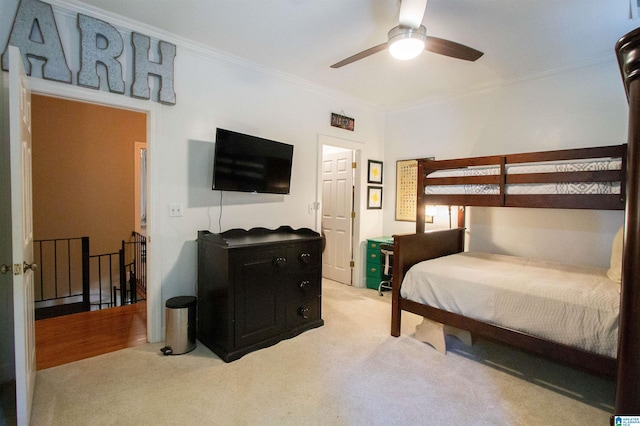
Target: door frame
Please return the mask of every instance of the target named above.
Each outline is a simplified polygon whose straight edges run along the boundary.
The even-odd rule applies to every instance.
[[[360,234],[360,220],[362,215],[361,206],[361,193],[362,171],[363,169],[361,161],[364,144],[361,142],[320,134],[318,135],[317,154],[316,187],[316,197],[315,220],[315,229],[321,229],[321,225],[322,175],[323,145],[327,145],[352,150],[354,153],[354,160],[357,165],[353,183],[354,187],[354,197],[353,206],[356,214],[353,223],[352,237],[353,257],[354,265],[352,277],[352,286],[357,287],[364,287],[359,271],[362,269],[360,252],[359,248]]]
[[[146,169],[146,158],[147,142],[136,142],[134,144],[133,154],[134,170],[134,195],[135,199],[134,204],[134,213],[135,217],[134,226],[135,231],[142,235],[146,236],[147,229],[146,228],[146,216],[145,218],[144,229],[142,228],[141,217],[142,209],[141,198],[143,186],[144,185],[145,195],[148,190],[146,186],[146,180],[143,184],[141,177],[141,169],[142,165],[141,156],[141,151],[145,150],[145,171]],[[149,213],[145,202],[144,208],[145,210],[145,215]],[[147,197],[145,196],[145,201]]]
[[[59,83],[32,77],[27,77],[33,94],[49,96],[87,103],[92,103],[115,108],[132,110],[138,112],[145,113],[147,117],[147,179],[148,185],[147,192],[147,256],[147,341],[153,343],[163,341],[162,328],[161,270],[161,249],[154,244],[153,235],[161,235],[159,210],[151,207],[160,205],[160,192],[157,184],[160,180],[160,157],[159,152],[156,148],[160,131],[159,127],[161,111],[160,105],[150,101],[140,100],[112,93]]]

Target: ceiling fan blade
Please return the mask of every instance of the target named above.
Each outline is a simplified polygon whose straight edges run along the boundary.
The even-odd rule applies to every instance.
[[[331,68],[338,68],[367,57],[374,54],[379,52],[387,48],[387,44],[386,42],[368,49],[354,55],[339,62],[335,64],[331,65]]]
[[[404,27],[419,28],[423,20],[426,8],[427,0],[401,0],[399,18],[399,25]]]
[[[481,57],[484,53],[470,47],[451,41],[435,37],[427,36],[427,40],[425,50],[430,51],[430,52],[443,55],[458,59],[470,61],[475,61]]]

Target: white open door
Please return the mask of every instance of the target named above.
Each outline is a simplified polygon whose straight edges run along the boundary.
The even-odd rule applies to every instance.
[[[323,154],[322,167],[322,229],[326,239],[326,245],[323,254],[322,275],[332,280],[347,284],[352,284],[352,270],[351,266],[352,254],[352,224],[353,198],[353,153],[350,149],[332,153]]]
[[[36,373],[35,365],[34,298],[34,284],[33,241],[31,175],[31,93],[28,87],[20,52],[17,47],[9,46],[9,116],[10,138],[10,156],[12,247],[11,271],[13,282],[14,335],[15,341],[16,397],[17,425],[29,425]]]

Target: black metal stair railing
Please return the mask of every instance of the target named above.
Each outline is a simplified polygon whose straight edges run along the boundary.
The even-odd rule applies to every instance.
[[[146,279],[147,275],[146,264],[146,237],[134,231],[131,236],[131,240],[127,242],[122,241],[120,252],[120,287],[114,287],[114,300],[119,301],[119,305],[132,304],[142,300],[146,300]]]
[[[35,262],[40,266],[35,277],[35,297],[36,319],[46,318],[80,312],[126,305],[146,299],[146,237],[133,231],[130,241],[121,243],[121,249],[117,252],[95,255],[89,255],[89,237],[42,240],[34,240]]]
[[[34,261],[39,266],[35,274],[34,291],[35,311],[36,319],[46,318],[90,310],[89,283],[89,237],[84,237],[73,238],[34,240]]]
[[[91,310],[96,310],[118,306],[112,290],[115,286],[119,284],[120,280],[120,273],[119,269],[120,261],[120,252],[114,252],[90,256],[90,266],[91,296],[90,294],[91,304]]]

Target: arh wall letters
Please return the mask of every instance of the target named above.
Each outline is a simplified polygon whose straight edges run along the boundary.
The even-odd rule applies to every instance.
[[[72,73],[68,66],[51,5],[38,0],[21,0],[13,24],[7,44],[18,47],[22,55],[26,73],[31,76],[32,58],[43,61],[42,76],[46,79],[68,83],[72,83]],[[115,27],[108,23],[82,14],[77,14],[77,23],[80,33],[80,69],[77,75],[77,85],[100,90],[101,82],[98,73],[98,65],[102,64],[106,70],[107,87],[110,92],[124,94],[125,88],[121,63],[118,59],[124,51],[123,37]],[[133,82],[131,86],[131,97],[150,100],[149,76],[159,77],[159,87],[157,101],[164,104],[175,105],[176,97],[174,90],[174,63],[176,52],[176,45],[159,40],[158,45],[160,61],[155,63],[149,59],[150,37],[132,31],[131,40],[133,55]],[[8,50],[6,46],[2,58],[2,70],[8,70]]]

